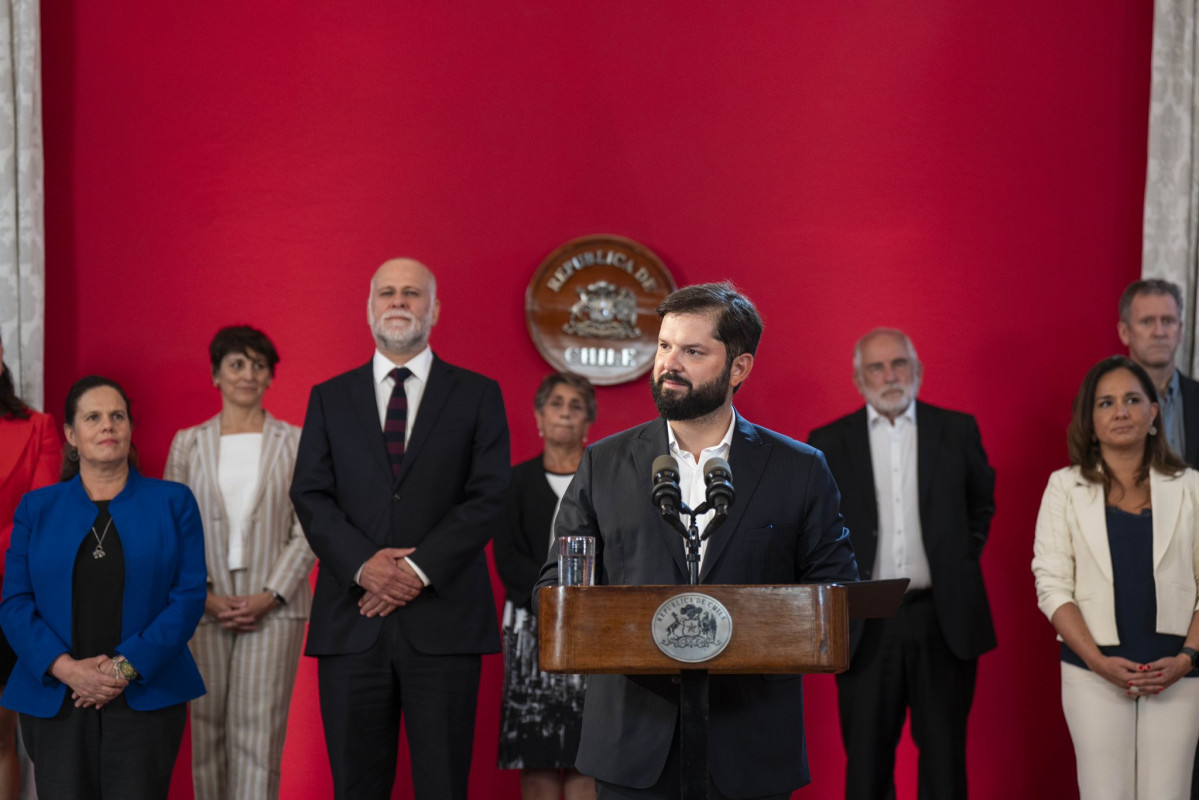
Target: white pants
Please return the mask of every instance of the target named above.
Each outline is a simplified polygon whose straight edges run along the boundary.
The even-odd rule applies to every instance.
[[[1189,800],[1192,769],[1199,737],[1199,678],[1183,678],[1158,695],[1132,699],[1120,688],[1086,669],[1061,662],[1063,709],[1075,750],[1080,797],[1092,800]]]

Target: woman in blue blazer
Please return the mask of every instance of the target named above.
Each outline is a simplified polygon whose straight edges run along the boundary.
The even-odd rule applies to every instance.
[[[114,381],[92,376],[77,382],[66,397],[65,430],[68,446],[63,482],[27,494],[18,508],[7,558],[0,622],[19,659],[0,703],[21,713],[22,736],[35,766],[35,779],[40,800],[99,797],[166,798],[186,719],[186,702],[204,693],[203,683],[187,646],[204,609],[206,578],[202,528],[196,501],[186,486],[142,477],[130,463],[132,424],[126,394]]]

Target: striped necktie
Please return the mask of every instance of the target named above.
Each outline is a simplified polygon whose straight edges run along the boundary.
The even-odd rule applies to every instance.
[[[412,374],[408,367],[394,368],[390,373],[395,382],[387,408],[383,430],[393,477],[398,477],[401,467],[405,450],[405,438],[407,425],[408,405],[404,385],[405,379]]]

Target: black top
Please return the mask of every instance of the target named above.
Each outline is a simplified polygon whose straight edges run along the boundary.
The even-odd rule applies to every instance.
[[[73,637],[72,656],[78,660],[99,655],[113,655],[121,640],[125,573],[125,561],[119,534],[108,510],[109,501],[97,501],[98,514],[92,528],[87,531],[76,557],[73,578]]]
[[[538,577],[549,556],[554,513],[558,504],[558,497],[548,482],[542,453],[513,467],[508,495],[506,524],[497,529],[494,540],[493,549],[497,570],[506,591],[506,598],[516,606],[531,609],[531,594]]]
[[[1153,569],[1153,544],[1152,513],[1149,508],[1135,515],[1110,505],[1106,509],[1106,522],[1113,573],[1116,619],[1119,644],[1099,648],[1104,655],[1122,657],[1141,664],[1177,654],[1185,641],[1184,636],[1156,632],[1156,593]],[[1085,668],[1084,661],[1063,642],[1061,646],[1061,660]],[[1193,670],[1186,677],[1199,676],[1199,671]]]

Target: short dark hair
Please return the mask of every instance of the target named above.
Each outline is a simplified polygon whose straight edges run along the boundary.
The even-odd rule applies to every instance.
[[[738,356],[744,353],[755,354],[763,331],[763,322],[754,304],[730,282],[700,284],[684,287],[668,295],[656,309],[660,320],[669,314],[718,312],[715,337],[725,345],[729,365]]]
[[[1100,361],[1088,371],[1074,400],[1072,414],[1067,433],[1067,444],[1071,464],[1078,466],[1083,477],[1090,482],[1103,484],[1105,495],[1111,488],[1111,472],[1103,463],[1100,447],[1095,435],[1093,416],[1098,382],[1107,374],[1118,369],[1126,369],[1136,377],[1146,395],[1152,403],[1158,404],[1158,395],[1151,379],[1143,367],[1125,356],[1114,355]],[[1142,464],[1136,475],[1137,486],[1148,479],[1151,469],[1170,475],[1180,474],[1187,467],[1181,458],[1170,450],[1164,431],[1159,428],[1158,434],[1147,436]]]
[[[263,356],[266,359],[272,378],[275,374],[275,368],[280,358],[272,342],[266,334],[250,326],[240,325],[223,327],[216,333],[209,346],[209,352],[213,375],[217,373],[225,356],[231,353],[240,353],[248,356],[250,350]]]
[[[535,410],[541,412],[556,386],[564,384],[577,390],[583,397],[587,419],[588,423],[594,423],[597,415],[597,407],[594,387],[586,378],[567,372],[553,372],[546,376],[541,382],[536,392],[534,400]]]
[[[127,416],[131,427],[133,423],[130,401],[124,389],[115,380],[101,376],[91,375],[78,380],[69,390],[64,405],[64,424],[74,428],[79,399],[90,390],[102,387],[112,388],[118,393],[124,402]],[[78,456],[71,458],[73,448],[69,445],[64,449],[60,480],[65,481],[74,478],[79,471]],[[128,460],[130,465],[136,467],[138,459],[136,449],[131,442]]]
[[[1170,281],[1156,278],[1133,281],[1122,293],[1119,303],[1119,319],[1127,324],[1130,322],[1129,316],[1133,300],[1140,295],[1167,295],[1174,298],[1181,316],[1184,308],[1182,293],[1178,285]]]

